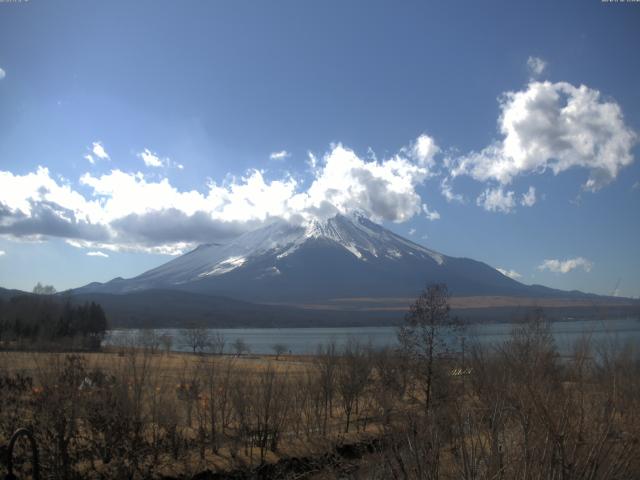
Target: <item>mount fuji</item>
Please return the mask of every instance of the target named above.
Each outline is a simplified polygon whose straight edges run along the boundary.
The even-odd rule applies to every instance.
[[[557,290],[538,285],[526,285],[509,278],[487,264],[470,259],[447,256],[406,239],[371,221],[365,215],[356,213],[298,224],[278,220],[261,228],[244,234],[225,244],[205,244],[160,266],[131,279],[117,278],[105,283],[93,283],[69,292],[77,302],[96,301],[103,306],[112,325],[130,327],[173,327],[196,323],[216,327],[251,327],[388,325],[398,322],[421,290],[429,283],[446,283],[452,296],[451,306],[460,318],[472,321],[509,321],[530,312],[532,308],[544,307],[550,318],[564,318],[568,316],[621,315],[637,314],[640,304],[634,300]]]
[[[219,295],[250,302],[300,304],[346,298],[413,297],[429,282],[446,283],[453,296],[555,296],[566,293],[540,286],[527,286],[508,277],[484,263],[470,259],[450,257],[410,241],[371,221],[364,214],[339,215],[324,220],[314,220],[299,226],[280,219],[260,229],[243,234],[227,244],[207,244],[131,279],[118,278],[103,284],[93,283],[75,291],[120,294],[156,289],[177,290],[203,294]]]

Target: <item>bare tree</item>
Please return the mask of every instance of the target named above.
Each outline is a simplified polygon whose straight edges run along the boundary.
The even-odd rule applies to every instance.
[[[375,369],[373,395],[378,406],[382,413],[383,421],[385,427],[389,425],[391,421],[391,415],[396,409],[400,407],[400,401],[404,396],[409,384],[409,375],[404,358],[399,352],[387,347],[386,348],[373,352],[372,361]]]
[[[205,327],[193,326],[189,328],[182,329],[180,333],[183,345],[191,349],[193,353],[202,353],[210,344],[210,336],[208,331]]]
[[[358,411],[359,400],[368,384],[371,373],[371,361],[366,351],[358,342],[351,339],[346,346],[339,365],[337,376],[337,387],[341,397],[343,410],[346,417],[345,433],[349,433],[350,422],[353,410]]]
[[[323,417],[322,424],[322,432],[323,436],[327,432],[328,418],[332,415],[334,394],[335,392],[338,361],[338,354],[335,342],[331,341],[325,346],[319,345],[318,352],[314,360],[315,366],[318,372],[318,378],[322,394]]]
[[[161,344],[159,335],[152,329],[144,329],[139,331],[136,339],[138,346],[145,349],[150,351],[150,353],[155,354],[158,350]]]
[[[437,355],[447,350],[444,336],[446,328],[451,328],[454,324],[450,317],[449,294],[445,284],[434,284],[428,286],[418,297],[405,318],[405,324],[398,329],[398,339],[402,349],[412,363],[417,380],[422,390],[425,414],[428,414],[431,403],[434,374],[434,361]]]
[[[288,349],[287,345],[286,345],[282,343],[277,343],[273,345],[272,344],[272,349],[274,352],[276,356],[276,360],[278,360],[280,356],[284,354]]]
[[[252,433],[260,450],[260,462],[264,461],[266,450],[277,451],[279,439],[285,424],[290,403],[289,384],[286,372],[278,375],[270,364],[265,371],[261,373],[254,387],[254,403],[251,420],[252,428]]]
[[[240,356],[244,354],[244,353],[248,353],[250,352],[250,348],[248,345],[242,338],[238,337],[234,342],[233,344],[233,348],[238,356]]]
[[[230,356],[223,359],[218,359],[202,357],[201,376],[204,382],[203,396],[203,407],[206,419],[208,423],[208,432],[210,444],[212,451],[217,453],[221,443],[224,438],[231,419],[232,412],[230,399],[232,378],[234,371],[233,366],[235,360]]]
[[[224,352],[226,344],[226,339],[224,335],[220,332],[216,332],[215,334],[211,336],[210,341],[210,348],[213,354],[218,355],[222,355]]]
[[[172,336],[166,333],[163,333],[163,334],[159,336],[159,341],[162,346],[162,347],[166,354],[170,353],[173,341],[173,340]]]

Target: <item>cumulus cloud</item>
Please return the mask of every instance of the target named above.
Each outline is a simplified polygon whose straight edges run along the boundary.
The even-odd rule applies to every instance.
[[[110,160],[110,157],[106,151],[101,141],[97,141],[92,143],[91,152],[92,150],[93,155],[99,159],[104,160]]]
[[[502,274],[506,276],[515,280],[516,280],[522,277],[522,275],[516,271],[514,270],[505,269],[498,267],[497,266],[496,270],[500,272]]]
[[[280,150],[282,151],[272,152],[269,157],[272,160],[283,160],[289,157],[290,157],[291,154],[285,150]]]
[[[159,181],[147,181],[142,173],[126,173],[116,169],[99,177],[88,173],[80,177],[80,184],[90,189],[91,195],[87,198],[74,189],[69,183],[59,183],[50,176],[48,169],[40,167],[34,174],[14,175],[9,172],[0,172],[0,234],[29,239],[54,236],[73,240],[75,246],[101,248],[115,245],[117,249],[178,253],[195,242],[210,241],[233,236],[260,225],[274,214],[285,218],[288,213],[287,201],[295,194],[296,182],[292,179],[266,182],[260,172],[254,171],[237,183],[226,186],[209,184],[206,194],[195,190],[181,191],[171,185],[166,178]]]
[[[422,206],[422,208],[424,212],[427,219],[431,221],[437,220],[441,218],[439,213],[435,210],[431,210],[429,209],[427,204],[425,202]]]
[[[109,258],[109,255],[101,251],[90,251],[85,254],[88,256],[96,257]]]
[[[0,171],[0,234],[8,234],[18,237],[35,238],[43,234],[62,237],[79,238],[90,240],[106,239],[109,237],[106,226],[96,221],[101,211],[100,203],[95,200],[87,200],[83,195],[72,189],[70,184],[57,181],[50,176],[48,169],[39,166],[36,172],[20,175]]]
[[[527,192],[523,194],[522,195],[520,203],[523,206],[529,207],[533,206],[536,202],[537,200],[536,193],[536,189],[532,186],[530,186]]]
[[[431,173],[428,166],[437,147],[423,148],[428,144],[423,142],[419,156],[409,147],[384,160],[363,159],[352,150],[339,144],[334,146],[321,158],[317,158],[312,180],[307,188],[290,175],[269,181],[264,171],[250,170],[244,176],[219,184],[210,181],[204,190],[179,190],[167,178],[151,179],[139,172],[126,172],[116,169],[100,175],[86,173],[78,179],[83,194],[67,180],[54,178],[46,168],[39,167],[36,172],[20,175],[0,171],[0,234],[34,240],[52,236],[64,238],[73,246],[95,250],[139,250],[162,253],[178,254],[198,243],[226,240],[278,218],[297,222],[359,210],[375,221],[403,222],[422,211],[422,200],[416,189]],[[432,217],[438,213],[425,210]]]
[[[576,269],[581,268],[586,272],[590,272],[593,266],[592,262],[582,257],[578,257],[564,260],[552,259],[547,259],[543,261],[543,263],[538,266],[537,269],[542,271],[547,270],[556,273],[562,273],[564,274]]]
[[[6,77],[6,73],[1,67],[0,69],[0,80],[4,79]]]
[[[360,157],[352,150],[338,143],[318,163],[313,181],[307,191],[294,196],[290,204],[294,210],[322,217],[357,210],[364,211],[375,221],[387,220],[397,222],[405,221],[421,211],[421,198],[415,190],[431,173],[424,159],[415,160],[404,155],[404,151],[386,160],[366,160]]]
[[[516,208],[515,193],[512,191],[504,191],[502,187],[487,189],[479,195],[476,201],[477,205],[482,207],[488,211],[495,212],[510,213]]]
[[[544,60],[538,57],[530,56],[527,61],[527,66],[531,75],[535,77],[539,76],[543,73],[546,68],[547,64]]]
[[[30,240],[37,240],[42,235],[66,238],[78,238],[90,241],[99,241],[109,238],[109,230],[105,225],[95,224],[83,218],[73,210],[42,198],[38,200],[29,198],[29,214],[19,211],[14,211],[9,214],[0,212],[0,234],[9,234],[13,236]]]
[[[556,175],[572,168],[583,168],[589,170],[589,176],[583,188],[595,192],[615,179],[622,168],[633,163],[632,149],[637,141],[637,134],[625,124],[621,109],[615,101],[602,99],[599,91],[583,86],[577,87],[565,82],[531,82],[523,91],[505,93],[500,100],[501,113],[498,123],[502,137],[479,152],[473,152],[451,163],[451,176],[468,175],[479,181],[495,181],[505,186],[521,174],[538,173],[550,170]]]
[[[95,164],[95,160],[91,154],[87,154],[83,157],[91,164]]]
[[[433,138],[425,134],[419,136],[411,147],[411,156],[422,165],[431,169],[435,163],[434,157],[440,152],[440,148],[436,144]]]
[[[211,212],[197,211],[190,215],[176,208],[166,208],[161,210],[157,210],[140,213],[132,213],[112,221],[110,225],[119,235],[136,244],[152,245],[178,245],[178,250],[188,243],[208,243],[212,241],[223,241],[237,236],[253,228],[259,227],[264,222],[259,219],[245,220],[241,221],[235,220],[226,221],[218,218],[212,218]]]

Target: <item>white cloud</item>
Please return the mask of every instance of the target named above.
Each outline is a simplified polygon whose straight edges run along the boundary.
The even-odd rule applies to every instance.
[[[167,168],[176,168],[180,170],[184,170],[184,165],[173,161],[167,157],[161,158],[159,155],[148,148],[145,148],[143,151],[138,153],[137,157],[142,160],[147,167],[156,168],[166,167]]]
[[[95,164],[95,161],[92,155],[91,154],[87,154],[83,157],[91,164]]]
[[[138,153],[138,158],[142,159],[145,165],[149,167],[161,167],[164,165],[163,161],[159,158],[157,154],[154,153],[147,148],[145,148],[143,152]]]
[[[107,174],[96,176],[86,173],[80,179],[80,183],[92,188],[94,197],[99,197],[101,206],[100,216],[97,220],[103,222],[112,222],[130,215],[145,215],[150,213],[174,210],[188,216],[192,216],[202,212],[207,214],[209,218],[228,222],[237,221],[264,220],[270,216],[283,215],[287,210],[286,203],[294,193],[297,183],[291,178],[269,182],[265,181],[262,172],[255,170],[248,172],[247,176],[226,186],[221,186],[211,182],[205,195],[197,190],[181,191],[171,185],[167,178],[157,181],[148,181],[142,173],[126,173],[119,170],[114,170]]]
[[[479,195],[476,201],[477,205],[483,207],[485,210],[495,212],[510,213],[516,208],[516,202],[514,196],[515,195],[513,191],[509,191],[505,192],[502,187],[491,189],[487,189]]]
[[[0,250],[0,256],[4,256],[6,253],[4,250]]]
[[[567,273],[575,269],[580,268],[587,272],[590,272],[593,266],[592,262],[582,257],[578,257],[566,260],[550,259],[544,260],[542,264],[537,267],[538,270],[547,270],[556,273]]]
[[[109,258],[109,255],[101,251],[90,251],[86,253],[87,256],[100,257],[105,258]]]
[[[415,228],[411,228],[408,232],[409,235],[411,236],[415,235],[416,231],[416,229]]]
[[[101,210],[100,202],[93,200],[88,200],[81,194],[73,190],[70,184],[61,179],[59,183],[51,177],[47,168],[38,167],[36,171],[23,175],[16,175],[6,171],[0,171],[0,226],[6,225],[7,217],[11,214],[27,218],[33,216],[38,205],[42,204],[59,206],[84,220],[99,215]]]
[[[540,76],[546,68],[547,64],[542,58],[530,56],[527,61],[527,66],[531,75],[534,77]]]
[[[500,100],[501,113],[498,123],[502,139],[491,144],[479,152],[473,152],[458,159],[451,166],[451,176],[468,175],[479,181],[495,180],[503,185],[509,184],[515,177],[528,173],[541,173],[549,169],[556,175],[569,169],[579,167],[589,170],[589,177],[584,186],[585,190],[596,191],[614,180],[621,169],[633,162],[632,149],[637,140],[637,135],[632,129],[625,125],[621,109],[615,101],[602,99],[599,91],[583,86],[577,87],[565,82],[531,82],[525,90],[505,93]]]
[[[362,159],[356,153],[340,144],[333,147],[317,164],[314,172],[315,178],[307,191],[296,195],[291,200],[291,207],[296,211],[318,216],[326,216],[356,210],[364,211],[375,221],[385,220],[397,222],[405,221],[421,211],[421,199],[415,189],[432,173],[422,160],[414,160],[405,156],[406,149],[388,159],[380,161]]]
[[[52,236],[66,239],[73,246],[98,250],[135,250],[175,254],[180,253],[198,243],[224,240],[278,218],[297,222],[357,210],[363,212],[375,221],[403,222],[422,211],[422,199],[415,189],[430,175],[425,156],[413,159],[406,147],[390,158],[382,160],[363,159],[350,149],[339,144],[333,146],[321,159],[317,159],[312,181],[306,189],[290,174],[275,180],[266,180],[264,171],[250,170],[241,178],[233,178],[221,184],[210,181],[204,190],[181,190],[172,185],[168,178],[152,179],[139,172],[126,172],[116,169],[100,175],[86,173],[79,178],[79,185],[85,189],[82,194],[68,181],[52,177],[47,168],[39,167],[36,172],[20,175],[0,171],[0,234],[26,239],[45,239]],[[426,211],[432,216],[438,213]]]
[[[433,138],[425,134],[419,136],[411,147],[411,156],[421,165],[432,169],[435,163],[434,156],[440,152],[440,148],[436,144]]]
[[[448,202],[464,203],[464,197],[460,194],[454,193],[448,177],[445,177],[441,182],[440,186],[442,194]]]
[[[506,276],[515,280],[516,280],[522,277],[522,275],[516,271],[514,270],[510,270],[497,267],[496,270],[497,270],[502,274]]]
[[[92,146],[91,150],[94,155],[98,158],[102,160],[110,160],[110,157],[106,151],[104,147],[100,141],[92,142]]]
[[[529,207],[533,206],[536,202],[537,200],[536,193],[536,189],[532,186],[530,186],[527,192],[523,194],[522,195],[520,203],[523,206]]]
[[[425,202],[422,205],[423,212],[424,212],[427,219],[431,221],[437,220],[441,218],[439,213],[437,211],[433,210],[429,210],[428,206]]]
[[[1,67],[0,69],[0,80],[4,79],[6,77],[6,73]]]
[[[283,150],[276,152],[272,152],[269,157],[272,160],[283,160],[289,157],[290,157],[291,154],[285,150]]]

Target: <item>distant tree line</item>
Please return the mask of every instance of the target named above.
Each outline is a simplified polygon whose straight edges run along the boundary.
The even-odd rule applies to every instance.
[[[32,295],[20,295],[7,299],[0,298],[0,344],[7,346],[14,344],[37,344],[56,343],[73,341],[76,346],[84,348],[95,349],[99,347],[108,327],[107,318],[101,306],[93,302],[76,305],[68,298],[62,300],[50,294],[36,294]]]

